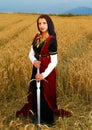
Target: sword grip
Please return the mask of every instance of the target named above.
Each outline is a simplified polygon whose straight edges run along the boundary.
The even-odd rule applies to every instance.
[[[37,69],[37,74],[41,73],[40,72],[40,69],[38,67]]]

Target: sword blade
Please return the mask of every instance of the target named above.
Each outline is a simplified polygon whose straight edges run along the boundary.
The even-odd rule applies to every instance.
[[[38,120],[38,124],[40,124],[40,81],[36,81],[37,89],[37,112]],[[39,73],[39,67],[37,70],[37,73]]]

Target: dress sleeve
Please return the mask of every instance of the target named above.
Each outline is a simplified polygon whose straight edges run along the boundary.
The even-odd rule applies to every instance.
[[[45,78],[52,72],[52,70],[56,67],[57,63],[57,54],[53,54],[55,55],[50,55],[51,61],[48,66],[42,74],[44,79]]]
[[[32,63],[33,64],[35,60],[37,60],[34,55],[35,55],[35,53],[33,49],[33,45],[32,44],[29,54],[29,58]]]
[[[49,44],[49,54],[52,55],[57,54],[57,42],[55,38],[51,38]]]

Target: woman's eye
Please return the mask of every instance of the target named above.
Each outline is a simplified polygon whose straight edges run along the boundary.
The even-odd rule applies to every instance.
[[[40,25],[44,25],[48,23],[45,22],[41,22],[43,23],[37,23]]]
[[[41,25],[41,23],[37,23],[40,25]]]
[[[43,22],[43,24],[46,24],[46,22]]]

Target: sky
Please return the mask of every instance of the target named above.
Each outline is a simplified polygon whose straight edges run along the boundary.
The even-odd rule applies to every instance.
[[[70,10],[74,8],[81,7],[87,7],[92,8],[92,0],[0,0],[0,12],[18,12],[33,13],[57,13],[55,14],[66,12],[68,10]]]

